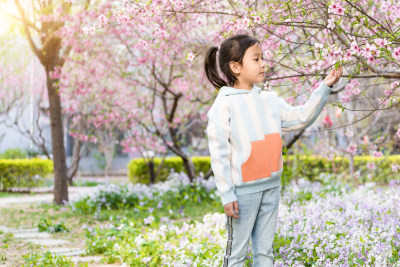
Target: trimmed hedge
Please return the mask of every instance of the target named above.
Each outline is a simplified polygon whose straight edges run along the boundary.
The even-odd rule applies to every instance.
[[[128,175],[131,182],[136,183],[140,183],[149,184],[150,179],[149,170],[143,158],[137,158],[131,160],[127,166],[128,170]],[[177,156],[175,157],[169,157],[164,160],[163,167],[160,172],[160,173],[156,178],[156,183],[166,180],[172,168],[177,172],[185,171],[184,168],[182,159]],[[209,156],[198,156],[191,158],[193,162],[195,170],[195,174],[198,175],[202,172],[204,173],[208,171],[210,167],[210,160]],[[154,158],[154,171],[157,171],[162,159],[160,158]]]
[[[321,156],[293,155],[283,156],[284,168],[282,176],[282,182],[285,183],[289,181],[294,177],[306,177],[312,181],[318,178],[320,172],[330,172],[343,175],[349,173],[349,158],[338,156],[331,160]],[[365,173],[371,173],[373,177],[372,181],[386,183],[395,178],[395,174],[391,168],[391,163],[400,164],[400,155],[391,155],[378,158],[370,156],[354,156],[354,167],[355,171],[361,171],[360,183],[368,181],[366,177]],[[131,182],[148,184],[150,179],[148,168],[143,158],[138,158],[130,161],[128,165],[128,175]],[[171,168],[178,172],[185,171],[181,157],[169,157],[164,160],[164,165],[155,182],[166,181]],[[211,166],[209,156],[204,156],[200,157],[192,157],[196,175],[207,172]],[[376,170],[370,170],[366,168],[367,162],[375,162]],[[156,171],[161,161],[161,158],[154,158],[154,168]],[[295,157],[297,162],[297,167],[293,168]]]
[[[0,190],[3,191],[14,188],[30,188],[39,186],[43,184],[44,180],[43,178],[49,174],[53,173],[53,161],[46,159],[0,159]]]
[[[371,156],[354,156],[354,168],[355,172],[359,171],[361,173],[360,182],[373,181],[386,183],[395,178],[400,177],[394,173],[391,168],[391,164],[394,163],[400,165],[400,155],[391,155],[378,158]],[[332,160],[319,156],[297,156],[298,160],[296,171],[298,176],[309,178],[311,181],[318,177],[319,172],[330,172],[338,174],[348,174],[350,161],[348,157],[343,157],[337,156]],[[284,157],[284,173],[287,175],[293,176],[293,172],[294,156],[292,155]],[[368,162],[374,162],[376,166],[375,170],[371,170],[366,167]],[[367,180],[366,177],[369,173],[373,175],[373,180]]]

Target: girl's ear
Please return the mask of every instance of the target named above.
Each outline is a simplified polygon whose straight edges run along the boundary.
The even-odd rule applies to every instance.
[[[232,61],[229,64],[229,66],[232,72],[235,74],[239,75],[241,71],[241,66],[238,62]]]

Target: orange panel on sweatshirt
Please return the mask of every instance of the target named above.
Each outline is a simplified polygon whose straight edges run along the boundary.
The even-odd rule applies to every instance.
[[[283,143],[279,133],[273,133],[264,135],[264,140],[251,141],[251,150],[250,155],[246,162],[241,165],[242,174],[242,178],[243,182],[251,181],[256,180],[262,178],[270,177],[272,172],[278,171],[282,168],[283,164],[281,154]]]

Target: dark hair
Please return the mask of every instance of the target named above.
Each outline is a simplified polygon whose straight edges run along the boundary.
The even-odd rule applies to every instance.
[[[245,34],[239,34],[230,37],[223,42],[220,47],[219,58],[219,66],[222,72],[228,80],[227,82],[219,76],[217,68],[216,55],[218,48],[214,46],[209,49],[206,54],[204,64],[205,72],[209,81],[212,83],[215,88],[219,90],[223,86],[233,86],[237,82],[237,78],[234,75],[229,66],[229,64],[232,60],[241,64],[245,53],[247,49],[257,43],[261,45],[259,41],[255,38]]]

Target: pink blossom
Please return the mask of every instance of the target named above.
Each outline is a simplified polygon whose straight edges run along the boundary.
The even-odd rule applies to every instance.
[[[390,96],[393,92],[393,90],[391,90],[387,89],[389,90],[384,90],[386,96]]]
[[[341,2],[332,2],[331,6],[330,4],[329,7],[328,12],[339,15],[344,15],[344,9],[341,4]]]
[[[322,49],[324,45],[321,43],[316,43],[314,44],[317,49]]]
[[[369,58],[372,54],[373,49],[374,51],[374,47],[372,47],[368,42],[362,50],[362,53],[364,57]]]
[[[189,61],[193,61],[195,57],[194,53],[190,52],[189,52],[187,56],[187,60]]]
[[[391,83],[391,87],[390,85],[391,89],[397,88],[395,87],[399,86],[400,82],[398,81],[393,81],[395,82]]]
[[[344,15],[344,8],[342,7],[338,7],[336,10],[336,14],[340,15]]]
[[[395,51],[393,51],[392,55],[396,60],[400,60],[400,47],[397,48],[393,50]]]
[[[388,41],[387,40],[383,38],[384,39],[377,38],[379,39],[375,39],[374,41],[377,46],[378,44],[378,47],[382,47],[388,44]]]
[[[361,53],[361,49],[358,45],[356,41],[354,41],[351,43],[351,47],[350,50],[352,55],[356,54],[360,54]]]
[[[351,55],[352,55],[350,51],[346,51],[348,52],[345,52],[343,59],[343,60],[348,61],[351,59]]]
[[[400,168],[400,165],[393,163],[392,162],[391,167],[393,172],[397,172]]]
[[[383,156],[383,153],[380,151],[374,151],[373,154],[374,157],[379,158]]]
[[[397,137],[400,138],[400,126],[396,133]]]
[[[261,22],[261,18],[259,16],[255,16],[253,19],[256,24],[260,24]]]
[[[357,151],[357,145],[355,144],[351,144],[353,145],[348,146],[346,150],[347,152],[353,155],[355,155],[355,154]]]
[[[101,14],[98,19],[100,24],[102,25],[106,25],[108,22],[108,18],[103,14]]]
[[[264,83],[264,90],[271,91],[272,88],[271,87],[270,83],[267,81]]]
[[[356,89],[353,89],[352,93],[353,91],[353,95],[359,95],[361,91],[360,90],[359,88],[354,88]]]
[[[332,31],[335,27],[335,23],[334,19],[329,19],[328,22],[327,28],[331,29]]]
[[[373,162],[368,162],[367,164],[367,168],[371,169],[372,170],[376,168],[375,163]]]
[[[351,97],[346,95],[341,97],[341,102],[346,103],[350,101],[351,99]]]
[[[354,134],[353,131],[349,130],[348,129],[345,133],[345,134],[347,137],[351,137],[355,135]]]
[[[95,34],[96,28],[94,27],[85,27],[87,26],[83,27],[82,32],[86,35],[94,36],[93,35]]]
[[[371,64],[375,64],[376,60],[375,59],[371,54],[367,59],[368,63]]]
[[[129,17],[126,15],[122,15],[122,16],[118,18],[119,23],[124,24],[122,25],[127,25],[129,22]]]
[[[290,104],[294,103],[295,100],[294,97],[289,97],[285,99],[286,102]]]

